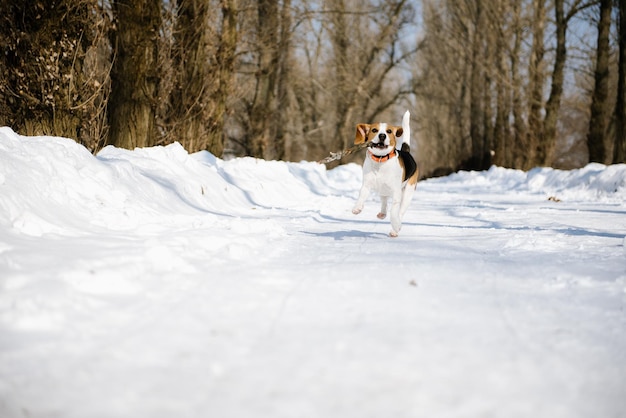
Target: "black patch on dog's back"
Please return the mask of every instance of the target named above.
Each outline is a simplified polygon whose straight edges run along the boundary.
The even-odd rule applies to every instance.
[[[400,158],[401,158],[405,168],[405,172],[404,176],[403,181],[405,181],[411,177],[415,173],[417,169],[417,165],[415,160],[410,153],[410,148],[408,144],[404,143],[401,148],[398,152]]]

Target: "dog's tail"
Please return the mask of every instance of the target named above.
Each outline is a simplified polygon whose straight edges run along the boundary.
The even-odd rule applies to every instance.
[[[410,113],[408,109],[403,115],[402,126],[403,133],[402,136],[402,142],[403,143],[399,144],[402,150],[410,150],[411,140],[410,117]]]

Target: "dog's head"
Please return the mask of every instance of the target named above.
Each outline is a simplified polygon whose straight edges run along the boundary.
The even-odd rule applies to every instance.
[[[398,126],[392,126],[385,123],[378,123],[374,124],[357,124],[356,129],[355,145],[367,143],[372,153],[378,156],[383,156],[389,154],[396,146],[397,142],[397,138],[401,137],[403,133],[403,128]]]

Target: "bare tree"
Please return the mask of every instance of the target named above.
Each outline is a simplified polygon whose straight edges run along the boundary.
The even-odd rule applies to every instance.
[[[209,56],[210,18],[211,4],[210,0],[181,0],[176,4],[175,21],[173,35],[173,52],[174,84],[170,96],[170,104],[167,117],[171,125],[170,136],[181,143],[188,151],[195,151],[207,149],[212,139],[208,131],[210,110],[209,105],[209,94],[211,75],[209,64]],[[212,150],[218,155],[222,155],[219,145]]]
[[[471,49],[471,76],[469,80],[470,98],[470,136],[472,147],[471,158],[464,168],[481,170],[485,168],[483,162],[486,147],[484,126],[485,112],[484,93],[487,87],[485,83],[484,75],[485,69],[483,62],[485,58],[484,50],[485,40],[486,20],[483,10],[483,1],[479,0],[467,0],[467,9],[471,12],[472,20]]]
[[[513,41],[513,48],[509,47],[508,43],[511,38],[516,39],[517,22],[519,18],[518,13],[519,6],[517,2],[511,5],[503,2],[496,2],[492,20],[493,29],[491,42],[495,50],[494,54],[494,78],[496,94],[496,113],[493,131],[493,163],[509,167],[513,165],[512,144],[512,139],[510,123],[511,114],[514,112],[512,108],[514,99],[514,76],[512,67],[518,58],[511,58],[513,51],[509,49],[515,49],[517,41]],[[497,23],[499,16],[510,16],[509,19],[502,19],[500,28]]]
[[[417,61],[418,74],[415,93],[421,110],[420,119],[426,136],[436,138],[436,169],[447,167],[451,170],[460,169],[484,169],[490,166],[492,151],[497,164],[525,169],[552,163],[556,146],[558,121],[566,117],[561,111],[567,56],[568,23],[581,11],[595,4],[595,0],[585,2],[581,0],[530,0],[522,2],[505,2],[490,0],[461,0],[463,1],[426,2],[424,7],[425,45]],[[552,23],[547,15],[553,10],[555,18]],[[547,65],[553,65],[551,74],[546,69]]]
[[[471,154],[468,118],[469,76],[470,72],[468,68],[471,62],[468,14],[465,10],[457,10],[463,3],[446,2],[446,7],[443,11],[438,1],[424,3],[425,36],[422,47],[416,58],[415,88],[417,99],[416,121],[421,128],[420,152],[418,156],[423,172],[427,175],[444,175],[456,170],[461,161],[468,159]]]
[[[115,29],[112,34],[114,57],[112,73],[112,90],[108,107],[110,128],[109,143],[125,148],[144,147],[155,144],[159,135],[156,126],[156,110],[158,103],[159,83],[160,79],[158,46],[162,20],[161,11],[161,2],[157,0],[140,0],[132,1],[112,0]]]
[[[215,56],[216,87],[213,90],[211,97],[213,105],[213,111],[209,128],[209,142],[207,149],[216,155],[221,156],[224,148],[225,136],[225,123],[228,111],[228,101],[232,93],[234,80],[236,53],[239,36],[237,25],[237,15],[238,13],[236,0],[220,0],[222,19],[220,37],[220,43]]]
[[[533,0],[533,38],[529,66],[529,88],[530,96],[529,101],[527,139],[527,151],[523,167],[527,169],[535,165],[538,144],[543,136],[543,126],[541,113],[543,108],[543,93],[545,78],[545,73],[542,65],[545,52],[544,37],[546,21],[545,0]]]
[[[273,10],[279,14],[277,34],[272,35],[267,57],[273,57],[268,53],[278,51],[272,62],[277,65],[271,104],[263,104],[263,87],[270,79],[271,72],[261,71],[259,58],[258,27],[255,19],[254,35],[247,33],[245,42],[255,39],[247,53],[241,54],[239,71],[240,85],[245,86],[253,93],[248,96],[248,106],[244,111],[250,118],[239,123],[242,152],[255,156],[248,144],[263,137],[267,138],[264,157],[293,159],[312,158],[317,159],[351,142],[355,123],[380,117],[393,106],[399,105],[412,93],[409,79],[399,77],[399,69],[416,50],[399,35],[413,19],[413,9],[409,1],[385,0],[364,3],[353,0],[321,0],[311,2],[297,2],[283,1]],[[268,124],[268,135],[253,134],[259,129],[252,129],[254,120],[258,126]],[[263,19],[263,25],[271,25],[272,19]],[[250,83],[248,74],[254,74],[254,83]]]
[[[327,153],[327,146],[332,143],[326,137],[327,128],[329,124],[327,120],[329,106],[325,100],[327,91],[322,83],[324,79],[325,63],[324,46],[327,42],[325,29],[320,23],[320,14],[313,9],[317,5],[312,2],[303,3],[294,13],[293,54],[298,54],[302,57],[291,61],[293,69],[290,73],[290,93],[293,98],[293,109],[290,113],[290,118],[293,122],[293,136],[289,142],[287,158],[297,160],[305,158],[319,158]]]
[[[415,49],[402,49],[400,42],[400,32],[412,21],[414,10],[408,0],[389,0],[382,2],[377,8],[369,4],[359,9],[352,6],[344,0],[325,0],[325,6],[330,13],[328,25],[332,50],[331,76],[332,84],[329,90],[333,93],[330,97],[334,114],[329,116],[333,129],[329,134],[336,139],[336,146],[345,147],[352,143],[355,123],[379,117],[393,105],[411,93],[410,89],[397,86],[389,89],[385,88],[390,81],[393,73],[402,62],[415,53]]]
[[[237,118],[239,134],[239,138],[230,140],[242,149],[242,154],[268,159],[283,159],[286,155],[286,139],[289,116],[286,114],[291,102],[290,88],[291,60],[293,50],[292,39],[292,8],[290,0],[256,0],[247,2],[247,13],[244,19],[243,40],[239,48],[246,52],[241,54],[238,64],[238,77],[245,92],[237,106],[240,114]]]
[[[257,56],[256,85],[253,98],[249,107],[249,123],[247,135],[250,155],[261,158],[271,158],[272,144],[276,132],[272,117],[276,110],[276,90],[278,71],[279,53],[278,42],[280,19],[278,4],[278,0],[258,0],[256,8],[256,51]]]
[[[357,31],[360,37],[359,26],[354,24],[354,19],[352,19],[351,26],[348,28],[347,17],[347,8],[344,0],[327,0],[326,7],[334,12],[331,16],[331,25],[329,29],[332,46],[333,59],[332,64],[334,71],[334,81],[333,90],[344,92],[334,99],[335,117],[335,132],[344,132],[347,117],[349,117],[348,113],[352,111],[351,107],[355,105],[354,100],[354,92],[350,85],[359,81],[352,70],[360,67],[360,57],[356,56],[350,49],[350,42],[349,33],[355,34],[351,31]],[[350,144],[350,137],[341,135],[342,140],[338,147],[345,148]]]
[[[172,39],[165,38],[160,44],[165,50],[170,46],[171,52],[166,50],[160,54],[160,59],[166,61],[161,66],[169,69],[171,76],[161,80],[159,97],[169,97],[160,113],[162,121],[163,138],[165,142],[179,141],[190,152],[206,150],[221,157],[224,150],[225,124],[228,108],[228,100],[233,95],[233,78],[238,37],[237,20],[238,12],[234,0],[182,0],[174,6],[171,14]],[[212,13],[217,8],[222,13]]]
[[[283,0],[280,21],[281,21],[278,44],[278,50],[282,52],[278,56],[278,70],[277,100],[277,106],[272,123],[276,124],[273,157],[277,159],[285,159],[287,156],[287,143],[289,139],[287,129],[293,130],[293,124],[287,116],[292,103],[291,73],[292,75],[291,67],[293,58],[292,35],[292,21],[291,0]]]
[[[608,90],[609,82],[609,64],[610,48],[609,41],[611,22],[612,0],[601,0],[599,12],[597,48],[595,70],[595,84],[592,97],[591,110],[591,114],[587,139],[587,143],[589,151],[589,161],[596,162],[605,163],[607,158],[605,139],[606,139],[607,119],[609,112]]]
[[[615,131],[615,138],[613,158],[613,163],[622,163],[626,162],[626,0],[618,0],[618,41],[619,49],[617,101],[614,114],[616,128]]]
[[[105,33],[108,28],[108,18],[95,0],[63,0],[51,3],[6,0],[0,3],[0,38],[2,42],[2,57],[0,61],[0,124],[7,125],[26,135],[55,135],[67,137],[77,140],[92,150],[97,150],[106,131],[105,110],[108,89],[108,65],[101,60],[102,51],[106,49]]]
[[[522,16],[522,9],[519,2],[512,2],[511,12],[513,21],[512,25],[513,41],[513,45],[509,55],[511,78],[511,84],[513,127],[512,141],[506,148],[505,166],[509,167],[522,168],[525,166],[524,160],[527,152],[521,151],[527,149],[527,125],[524,119],[523,106],[522,77],[520,73],[522,44],[524,36],[524,20]]]
[[[585,2],[582,0],[574,0],[566,12],[564,0],[554,0],[555,21],[556,31],[556,47],[553,71],[551,77],[551,92],[545,107],[545,115],[543,123],[543,131],[539,141],[535,145],[535,158],[534,163],[537,165],[550,165],[553,161],[553,155],[555,147],[557,134],[557,127],[565,74],[565,67],[567,56],[567,45],[566,45],[568,25],[572,18],[580,11],[593,5],[595,1]]]
[[[231,93],[238,36],[236,17],[237,13],[234,0],[181,0],[175,7],[172,54],[171,58],[173,69],[173,86],[169,95],[169,101],[164,117],[169,140],[177,140],[190,152],[207,150],[218,156],[222,155],[224,147],[224,130],[228,99]],[[217,8],[222,13],[214,13]]]

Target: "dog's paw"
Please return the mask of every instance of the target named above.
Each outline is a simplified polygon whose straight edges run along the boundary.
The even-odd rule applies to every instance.
[[[381,212],[377,214],[377,218],[382,219],[386,218],[386,213],[383,213]]]
[[[389,234],[389,237],[395,238],[398,237],[398,233],[392,230]]]
[[[354,208],[353,210],[352,208],[352,213],[356,215],[361,213],[362,210],[358,208]]]

